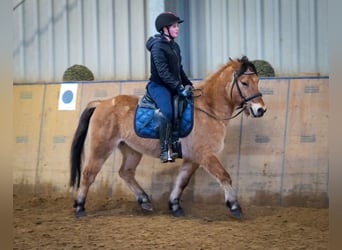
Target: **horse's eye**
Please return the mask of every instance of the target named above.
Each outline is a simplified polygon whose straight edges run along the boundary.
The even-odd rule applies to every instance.
[[[242,85],[247,86],[248,86],[248,83],[246,82],[241,82]]]

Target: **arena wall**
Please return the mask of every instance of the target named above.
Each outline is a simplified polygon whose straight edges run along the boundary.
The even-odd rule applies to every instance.
[[[295,78],[261,78],[260,89],[263,94],[268,110],[262,119],[254,119],[243,115],[233,119],[228,127],[225,146],[220,156],[221,162],[231,176],[241,202],[256,205],[270,205],[324,207],[328,207],[328,180],[329,174],[328,147],[329,77],[297,77]],[[69,152],[71,141],[81,112],[89,100],[106,98],[118,94],[131,94],[142,95],[145,90],[146,81],[105,81],[74,83],[78,85],[75,110],[59,110],[58,106],[61,83],[27,84],[14,84],[14,143],[13,176],[14,192],[26,191],[36,194],[66,193],[70,192],[69,183]],[[167,164],[160,164],[158,160],[145,155],[137,170],[137,179],[154,201],[167,199],[177,172],[177,167],[182,160]],[[105,196],[114,196],[119,199],[135,200],[132,193],[118,175],[121,157],[119,152],[114,152],[106,162],[90,191]],[[201,168],[195,174],[184,193],[183,199],[201,202],[214,202],[223,203],[223,192],[214,178]]]

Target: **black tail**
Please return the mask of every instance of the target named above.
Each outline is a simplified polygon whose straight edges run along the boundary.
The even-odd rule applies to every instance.
[[[87,107],[82,113],[80,118],[79,121],[78,126],[75,132],[71,147],[70,167],[70,187],[74,187],[76,184],[78,189],[80,185],[81,169],[81,157],[83,150],[85,139],[87,135],[89,124],[90,119],[95,109],[95,107]]]

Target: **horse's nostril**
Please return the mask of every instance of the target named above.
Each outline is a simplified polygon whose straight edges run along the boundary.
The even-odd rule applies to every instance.
[[[261,116],[267,111],[263,108],[258,108],[257,112],[259,116]]]

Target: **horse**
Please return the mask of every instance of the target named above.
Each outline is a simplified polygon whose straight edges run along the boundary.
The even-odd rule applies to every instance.
[[[243,217],[242,209],[238,202],[236,192],[232,186],[232,179],[218,159],[218,155],[223,148],[228,124],[230,119],[243,112],[245,115],[257,118],[263,116],[267,109],[258,86],[259,80],[255,65],[245,56],[235,59],[230,58],[214,72],[206,76],[203,80],[196,83],[193,92],[193,127],[188,136],[179,139],[182,145],[182,162],[180,166],[168,200],[168,207],[172,215],[176,217],[185,216],[184,211],[180,203],[181,196],[189,181],[197,169],[201,167],[217,180],[223,190],[225,206],[229,209],[231,217],[239,219]],[[139,96],[122,94],[103,100],[94,100],[89,102],[81,114],[71,145],[70,160],[70,185],[76,193],[74,203],[74,213],[77,218],[86,215],[85,210],[86,197],[91,186],[105,161],[114,150],[118,149],[123,154],[119,174],[133,193],[138,204],[143,210],[153,211],[151,200],[135,178],[135,172],[144,154],[158,158],[160,153],[159,140],[139,137],[135,132],[133,126],[134,113],[139,99]]]

